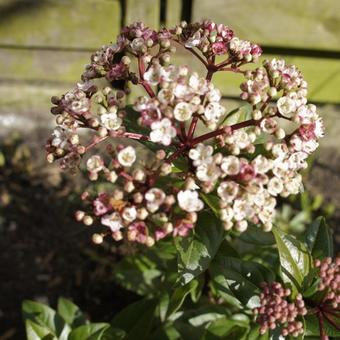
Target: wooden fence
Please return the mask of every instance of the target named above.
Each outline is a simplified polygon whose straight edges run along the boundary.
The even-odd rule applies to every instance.
[[[0,0],[0,107],[15,110],[35,110],[39,105],[46,106],[46,97],[56,90],[61,93],[77,80],[92,51],[104,44],[114,40],[123,25],[139,20],[154,28],[159,28],[162,24],[173,25],[183,19],[195,21],[206,18],[229,25],[239,37],[257,42],[264,47],[264,57],[283,56],[300,68],[310,84],[309,99],[315,102],[340,103],[340,1],[334,0],[164,0]],[[230,75],[222,74],[213,79],[217,86],[222,90],[225,97],[237,97],[239,93],[238,85],[240,81],[239,75]],[[179,57],[184,62],[192,64],[191,56],[184,53]]]

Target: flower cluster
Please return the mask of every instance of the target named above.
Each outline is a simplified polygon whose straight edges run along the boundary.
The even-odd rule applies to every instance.
[[[340,257],[336,257],[333,261],[329,256],[321,261],[316,259],[315,264],[316,268],[319,268],[320,283],[317,290],[325,292],[325,297],[324,295],[323,301],[325,304],[330,305],[333,310],[337,309],[340,304]]]
[[[175,33],[177,34],[179,41],[183,42],[186,48],[196,48],[204,54],[208,58],[215,57],[213,56],[227,55],[229,61],[233,63],[241,62],[241,64],[253,61],[256,61],[262,52],[261,48],[259,46],[248,41],[242,40],[235,36],[233,31],[228,27],[222,24],[217,24],[210,21],[202,21],[204,22],[189,24],[183,22],[175,28]]]
[[[87,191],[83,195],[83,199],[89,202],[92,207],[92,214],[86,214],[82,210],[76,213],[77,220],[89,225],[98,222],[110,230],[101,234],[94,234],[93,239],[95,243],[101,243],[104,235],[110,234],[116,240],[121,240],[124,236],[130,241],[141,243],[150,246],[155,242],[171,234],[175,236],[186,236],[193,227],[197,219],[197,212],[203,208],[203,203],[199,198],[197,191],[187,187],[182,190],[170,186],[159,188],[157,181],[156,171],[159,171],[159,176],[168,176],[172,168],[164,162],[160,167],[160,162],[164,156],[164,152],[158,152],[153,163],[147,165],[137,161],[136,149],[131,146],[109,146],[110,161],[107,167],[101,156],[95,155],[88,158],[86,164],[89,177],[93,180],[101,176],[107,181],[116,185],[112,191],[103,191],[93,198]]]
[[[304,333],[303,324],[301,321],[297,321],[298,316],[304,316],[307,312],[304,302],[300,293],[293,302],[288,302],[288,298],[291,294],[290,289],[284,289],[281,284],[277,282],[269,283],[262,283],[262,292],[260,296],[260,307],[255,308],[254,312],[256,316],[256,320],[260,325],[260,334],[265,334],[269,329],[273,330],[280,325],[282,328],[281,333],[284,337],[289,335],[296,337]]]
[[[47,142],[46,148],[48,161],[60,160],[62,167],[76,170],[85,166],[90,180],[98,184],[94,193],[84,193],[83,200],[89,203],[89,212],[77,212],[77,219],[88,225],[92,224],[104,227],[106,231],[95,234],[94,239],[98,244],[107,233],[117,240],[122,238],[149,245],[166,236],[186,236],[195,224],[198,212],[209,207],[209,197],[220,205],[215,210],[227,230],[245,231],[249,223],[256,224],[269,232],[273,222],[277,197],[299,193],[302,187],[300,171],[307,166],[306,159],[318,147],[318,139],[323,136],[323,124],[314,106],[307,103],[307,85],[298,69],[279,60],[264,61],[263,66],[253,70],[240,69],[250,62],[255,62],[262,50],[256,45],[239,39],[227,26],[206,21],[192,24],[182,23],[174,28],[155,31],[138,22],[124,28],[115,43],[103,47],[93,55],[76,87],[59,98],[51,98],[54,106],[51,110],[56,117],[57,126]],[[221,102],[221,93],[213,84],[213,75],[220,71],[238,72],[244,75],[240,97],[246,102],[248,115],[235,114],[237,123],[229,125],[225,109]],[[193,72],[186,66],[171,64],[171,53],[175,51],[174,44],[183,46],[201,61],[207,72],[205,77]],[[127,105],[127,96],[130,92],[129,86],[139,86],[145,90],[145,96],[138,97],[131,106]],[[110,81],[124,79],[124,90],[113,89]],[[153,152],[152,161],[139,154],[145,146]],[[196,132],[199,123],[208,131],[200,135]],[[215,57],[225,55],[226,60],[215,64]],[[81,131],[91,132],[91,138]],[[130,145],[133,139],[138,143]]]

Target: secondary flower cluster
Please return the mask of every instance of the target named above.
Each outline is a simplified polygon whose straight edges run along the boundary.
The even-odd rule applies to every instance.
[[[290,289],[283,288],[281,284],[277,282],[269,283],[262,283],[262,292],[260,296],[260,307],[255,308],[254,312],[257,317],[256,320],[260,325],[260,334],[266,333],[269,329],[273,330],[279,326],[283,326],[281,333],[284,337],[289,335],[296,337],[304,333],[303,324],[302,322],[297,320],[298,316],[304,316],[307,312],[304,302],[300,293],[293,302],[288,302],[288,298],[291,294]]]
[[[90,211],[77,213],[77,219],[88,225],[93,224],[105,227],[107,231],[97,233],[93,238],[98,244],[107,233],[117,240],[123,238],[149,245],[168,235],[186,235],[194,227],[198,212],[211,206],[210,201],[219,203],[214,208],[227,230],[245,231],[249,223],[257,224],[267,231],[272,227],[277,197],[298,193],[302,187],[300,171],[307,166],[306,159],[318,146],[318,139],[323,136],[323,126],[314,106],[307,103],[307,85],[297,68],[277,59],[263,62],[263,66],[251,71],[240,68],[260,57],[261,49],[255,44],[241,40],[226,26],[206,21],[200,23],[188,24],[184,22],[172,29],[162,29],[157,32],[140,23],[135,23],[123,29],[115,44],[104,46],[94,54],[75,88],[58,98],[52,97],[52,112],[56,117],[57,126],[46,144],[48,161],[60,160],[62,167],[76,170],[85,164],[90,180],[98,183],[97,190],[83,195],[83,199],[89,203]],[[241,85],[241,99],[245,101],[245,106],[231,116],[221,102],[221,93],[213,84],[213,75],[220,71],[238,72],[246,78]],[[200,60],[208,72],[205,77],[193,72],[186,66],[171,64],[171,55],[175,50],[174,45],[180,45]],[[131,106],[126,104],[131,85],[140,86],[147,95],[138,97]],[[145,146],[154,152],[152,161],[139,154]],[[124,90],[113,89],[110,81],[125,80]],[[224,55],[225,60],[217,64],[214,57]],[[200,136],[197,131],[199,124],[205,131]],[[82,131],[92,131],[91,140]],[[131,139],[139,142],[131,146]],[[231,124],[229,118],[237,123]],[[123,143],[122,138],[130,142]]]
[[[315,265],[319,270],[319,276],[321,281],[318,287],[318,291],[322,291],[326,294],[323,299],[324,303],[331,306],[332,309],[338,309],[340,302],[340,257],[336,257],[333,261],[329,256],[321,261],[316,259]]]
[[[83,199],[92,205],[93,214],[87,214],[81,210],[76,213],[77,220],[89,225],[98,222],[109,229],[109,232],[99,233],[94,234],[93,239],[94,243],[101,243],[104,236],[109,234],[117,241],[126,236],[128,240],[151,246],[157,241],[171,234],[175,236],[186,236],[193,227],[197,219],[197,212],[203,208],[203,202],[198,198],[198,193],[187,185],[180,191],[170,183],[159,189],[157,181],[160,179],[155,175],[156,171],[160,177],[169,175],[172,167],[166,163],[160,164],[164,157],[164,151],[157,152],[155,160],[147,165],[142,161],[138,162],[135,147],[119,145],[115,147],[111,146],[107,147],[110,158],[109,164],[105,166],[105,161],[98,155],[91,156],[86,164],[90,179],[97,179],[102,175],[108,182],[116,184],[112,190],[99,193],[96,197],[92,197],[87,191],[83,195]]]

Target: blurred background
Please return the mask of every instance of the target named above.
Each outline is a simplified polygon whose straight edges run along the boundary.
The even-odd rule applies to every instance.
[[[59,172],[58,168],[45,162],[44,144],[53,125],[53,116],[49,114],[51,95],[60,95],[69,89],[78,81],[84,65],[89,61],[90,54],[102,45],[114,40],[121,27],[139,19],[156,30],[163,25],[173,26],[181,20],[192,21],[208,19],[230,26],[240,38],[250,40],[263,46],[265,59],[280,55],[300,68],[309,84],[309,100],[317,105],[325,122],[326,134],[305,178],[306,193],[281,203],[278,221],[283,227],[301,230],[317,215],[324,214],[333,228],[336,242],[340,244],[340,233],[336,231],[340,223],[340,23],[340,0],[330,0],[156,0],[0,0],[0,272],[0,339],[23,339],[20,312],[21,300],[28,298],[53,303],[60,294],[71,298],[95,320],[104,321],[136,297],[115,285],[112,264],[122,255],[114,245],[95,248],[89,242],[89,230],[73,222],[73,212],[78,205],[77,194],[80,190],[80,183],[75,176]],[[215,77],[214,82],[222,90],[227,111],[238,105],[240,76],[222,74]],[[179,51],[181,62],[196,66],[186,51]]]

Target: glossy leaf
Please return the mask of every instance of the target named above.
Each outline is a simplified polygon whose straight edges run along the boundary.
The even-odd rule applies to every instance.
[[[211,214],[204,212],[199,215],[198,223],[195,228],[195,233],[193,237],[189,237],[177,239],[176,246],[178,253],[178,262],[179,282],[184,285],[188,283],[207,269],[210,263],[215,256],[223,240],[224,234],[223,228],[219,220]]]
[[[86,323],[86,319],[82,312],[80,311],[79,307],[74,304],[74,303],[67,299],[62,297],[61,296],[58,300],[57,312],[65,321],[68,324],[73,328],[74,328]]]
[[[262,246],[270,246],[274,244],[275,244],[275,238],[274,238],[272,233],[270,232],[264,232],[261,228],[254,225],[249,225],[246,231],[242,233],[239,237],[242,241],[248,243],[257,245]]]
[[[219,217],[220,212],[219,214],[220,209],[219,204],[219,199],[216,195],[210,194],[206,194],[202,192],[200,194],[203,200],[216,216],[217,217]]]
[[[331,232],[323,217],[319,217],[310,225],[306,231],[305,235],[305,239],[309,249],[314,259],[321,259],[329,256],[332,257],[333,255],[333,242]]]
[[[154,318],[157,305],[157,301],[154,299],[144,299],[129,305],[115,316],[111,322],[111,326],[115,328],[123,329],[127,333],[126,340],[138,339],[140,340],[144,339],[148,339],[148,336],[151,329]]]
[[[262,267],[260,264],[248,261],[243,261],[237,258],[229,257],[218,257],[212,264],[210,270],[211,271],[212,283],[214,287],[217,291],[227,302],[239,307],[241,304],[245,306],[253,300],[255,295],[259,294],[259,287],[262,282],[267,280],[266,279],[259,268]]]
[[[110,327],[110,325],[106,323],[91,323],[91,324],[79,326],[70,333],[68,340],[81,340],[85,339],[90,340],[99,340],[103,339],[104,332]]]
[[[288,234],[277,228],[273,228],[273,232],[275,237],[279,254],[281,268],[282,278],[284,282],[289,283],[292,287],[293,291],[293,295],[296,295],[298,291],[302,291],[302,284],[305,277],[309,273],[311,266],[312,259],[307,248],[304,243],[301,242],[291,235]]]
[[[179,310],[183,303],[187,295],[197,288],[199,284],[198,280],[194,279],[185,285],[180,287],[176,288],[171,296],[169,303],[169,306],[167,312],[167,317],[171,316],[173,314]]]

